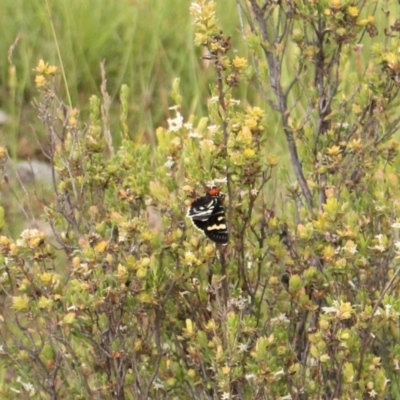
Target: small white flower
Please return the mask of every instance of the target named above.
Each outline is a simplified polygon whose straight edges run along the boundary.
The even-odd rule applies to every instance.
[[[222,184],[227,183],[227,178],[225,177],[222,178],[214,179],[214,184]]]
[[[251,189],[251,195],[256,196],[257,196],[258,193],[258,189],[254,188],[255,189]]]
[[[221,400],[229,400],[230,398],[230,393],[228,392],[224,392],[221,396]]]
[[[389,317],[391,313],[391,311],[392,305],[390,304],[386,304],[385,307],[386,316]]]
[[[174,164],[174,162],[171,156],[169,156],[168,155],[167,160],[164,165],[167,169],[171,169]]]
[[[285,313],[281,313],[278,318],[281,321],[285,323],[289,323],[290,321],[287,317]]]
[[[325,306],[327,307],[322,307],[322,311],[327,314],[332,313],[337,313],[337,311],[338,311],[336,307],[332,306],[329,307]]]
[[[390,226],[395,229],[400,229],[400,221],[397,221]]]
[[[76,305],[72,305],[66,309],[68,310],[66,311],[76,311],[77,310],[77,306]]]
[[[196,132],[190,132],[188,136],[191,138],[199,138],[199,139],[203,137],[202,135]]]
[[[374,247],[369,247],[369,248],[378,252],[382,252],[381,253],[385,251],[386,249],[384,245],[380,244],[376,245],[372,246]]]
[[[187,122],[183,124],[184,128],[188,130],[188,131],[192,131],[193,129],[193,124],[189,122]]]
[[[241,102],[241,100],[237,99],[230,99],[230,103],[237,105],[239,105]]]
[[[240,353],[247,352],[248,350],[248,344],[244,343],[239,343],[238,348],[238,352]]]
[[[172,132],[176,132],[180,130],[183,126],[183,117],[178,110],[176,113],[176,117],[173,119],[168,118],[167,120],[168,124],[168,130]]]
[[[27,392],[31,392],[34,388],[34,387],[31,383],[27,382],[29,383],[25,383],[21,382],[22,385]]]
[[[119,235],[118,238],[118,242],[121,243],[125,242],[127,239],[125,235]]]
[[[356,255],[354,254],[358,252],[357,247],[357,245],[355,245],[351,247],[350,246],[346,246],[344,249],[349,253],[352,255]]]
[[[253,379],[257,376],[254,374],[245,374],[245,379],[249,380],[252,379]]]
[[[213,134],[214,133],[216,133],[218,129],[218,126],[216,125],[211,125],[207,127],[208,131]]]
[[[198,287],[199,285],[199,280],[197,278],[193,278],[192,281],[192,283],[194,287]]]
[[[36,229],[25,229],[20,235],[22,239],[29,239],[34,238],[41,235],[42,233],[42,232]]]
[[[243,296],[239,296],[236,300],[236,306],[237,306],[239,310],[244,310],[244,308],[245,308],[248,301]]]
[[[273,318],[271,319],[271,323],[279,322],[288,323],[291,321],[286,317],[286,314],[282,313],[278,316],[279,317]]]
[[[155,389],[157,390],[159,389],[163,389],[164,387],[163,383],[160,383],[162,382],[156,380],[153,384]]]
[[[376,397],[378,393],[373,389],[374,390],[372,390],[368,392],[370,397],[373,398],[375,398]]]
[[[23,382],[21,377],[19,376],[18,376],[16,381],[22,385],[25,390],[29,392],[30,391],[34,388],[32,384],[28,382],[27,383]]]
[[[341,128],[346,129],[349,127],[349,123],[345,122],[343,123],[338,123],[336,124],[337,128]]]
[[[335,313],[337,312],[339,308],[339,304],[337,300],[334,300],[333,302],[333,306],[327,307],[322,307],[322,311],[327,314],[330,313]]]

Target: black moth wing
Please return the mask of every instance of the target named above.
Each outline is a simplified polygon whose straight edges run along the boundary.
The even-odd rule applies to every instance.
[[[215,210],[218,206],[220,202],[219,198],[208,195],[206,195],[195,200],[192,204],[188,211],[187,215],[193,220],[206,221],[213,215]]]
[[[197,221],[193,220],[193,222],[198,228],[202,230],[207,237],[215,242],[219,243],[224,244],[228,243],[228,233],[225,218],[223,215],[213,215],[206,221]]]
[[[228,234],[225,216],[225,211],[221,197],[207,195],[194,201],[188,211],[188,215],[191,219],[196,228],[204,232],[207,237],[213,241],[219,243],[224,244],[228,244]]]

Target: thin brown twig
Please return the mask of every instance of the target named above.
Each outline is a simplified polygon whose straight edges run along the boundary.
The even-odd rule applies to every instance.
[[[263,12],[255,0],[249,0],[264,43],[268,45],[262,45],[268,66],[269,70],[269,83],[275,95],[279,112],[281,115],[282,126],[286,137],[286,141],[288,145],[292,166],[303,195],[310,210],[313,210],[313,197],[304,175],[292,130],[290,127],[287,103],[287,97],[284,92],[280,82],[281,78],[281,61],[275,53],[266,46],[270,46],[272,49],[277,39],[267,30],[265,18]]]

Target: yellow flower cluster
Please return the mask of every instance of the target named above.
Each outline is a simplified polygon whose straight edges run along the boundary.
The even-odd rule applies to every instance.
[[[382,55],[383,64],[388,66],[387,67],[391,70],[398,72],[400,69],[400,52],[396,53],[392,52],[387,52]]]
[[[247,67],[247,59],[244,59],[246,58],[236,56],[232,61],[232,64],[235,69],[241,70]]]
[[[264,130],[263,122],[264,116],[264,111],[258,107],[252,107],[254,108],[249,108],[245,114],[238,117],[236,121],[234,121],[232,128],[232,134],[228,143],[229,154],[231,161],[234,165],[241,166],[255,162],[258,158],[258,155],[260,151],[260,146],[261,136]]]
[[[41,59],[34,70],[37,74],[35,78],[35,83],[38,88],[46,86],[47,81],[46,78],[50,76],[54,76],[57,71],[57,67],[46,63]]]
[[[193,3],[190,8],[190,12],[193,17],[196,31],[195,32],[195,45],[206,45],[212,42],[212,37],[219,33],[215,12],[216,8],[215,1],[199,0]]]
[[[0,254],[5,255],[3,256],[8,256],[12,257],[17,255],[18,251],[16,244],[6,236],[0,236]]]
[[[34,249],[38,247],[44,243],[45,236],[43,232],[36,229],[26,229],[20,235],[21,239],[17,241],[17,245],[21,247],[27,247],[31,249]]]

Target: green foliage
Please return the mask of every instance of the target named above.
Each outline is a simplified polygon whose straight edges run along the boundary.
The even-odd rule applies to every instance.
[[[9,122],[0,128],[0,137],[8,146],[12,157],[37,155],[35,151],[39,147],[35,138],[30,138],[32,123],[42,143],[46,143],[46,138],[42,133],[30,106],[35,93],[32,68],[41,58],[64,67],[66,80],[60,87],[62,93],[68,92],[74,105],[86,114],[88,105],[85,100],[93,93],[98,95],[101,78],[100,62],[104,60],[107,70],[107,83],[111,98],[117,100],[121,84],[127,84],[131,89],[129,96],[129,125],[135,127],[134,137],[143,137],[155,144],[154,129],[168,118],[168,97],[170,93],[172,80],[178,76],[186,83],[182,88],[185,99],[184,107],[191,112],[204,110],[203,98],[207,95],[211,72],[198,62],[201,50],[194,48],[189,10],[190,0],[177,0],[172,3],[162,0],[120,1],[114,2],[107,0],[90,0],[83,2],[79,0],[32,0],[27,4],[22,0],[3,0],[0,23],[3,28],[3,39],[0,44],[0,108],[10,116]],[[224,5],[220,13],[232,28],[237,24],[234,3]],[[118,102],[113,100],[109,121],[113,128],[114,138],[118,143]],[[63,99],[68,102],[68,97],[63,95]]]
[[[247,34],[252,60],[231,51],[231,38],[221,31],[214,1],[199,0],[191,6],[196,43],[205,47],[205,56],[216,73],[206,115],[185,116],[179,79],[172,84],[173,104],[167,126],[156,129],[158,147],[133,142],[128,117],[128,87],[121,87],[121,146],[114,146],[109,136],[109,98],[103,81],[100,97],[90,97],[88,122],[77,109],[65,105],[57,88],[57,69],[41,61],[36,68],[38,93],[37,112],[51,143],[49,157],[56,174],[53,203],[43,199],[45,217],[52,228],[52,239],[37,229],[25,229],[17,240],[0,235],[3,305],[0,330],[1,344],[0,361],[11,377],[0,385],[5,397],[17,392],[25,397],[50,398],[280,399],[397,398],[399,391],[399,236],[400,192],[396,173],[398,144],[394,137],[398,130],[398,27],[389,24],[391,13],[386,11],[385,43],[373,44],[371,57],[365,60],[358,56],[364,40],[372,43],[380,34],[369,6],[340,0],[321,2],[267,2],[263,9],[255,1],[239,3],[241,12],[249,19],[249,32],[243,21],[243,34]],[[215,183],[226,191],[226,218],[231,236],[228,246],[215,245],[195,231],[185,216],[188,204]],[[280,160],[267,144],[276,120],[288,146],[293,178],[287,188],[283,214],[275,205],[271,192]],[[269,112],[256,105],[245,106],[237,99],[240,83],[256,75]]]

